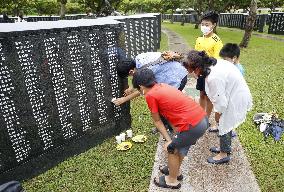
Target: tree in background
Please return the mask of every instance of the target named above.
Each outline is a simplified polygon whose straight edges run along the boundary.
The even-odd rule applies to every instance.
[[[84,4],[80,4],[76,2],[68,2],[66,5],[66,13],[71,14],[85,13],[86,11],[85,6]]]
[[[123,0],[118,6],[117,8],[126,14],[130,12],[140,13],[147,12],[157,12],[164,13],[163,5],[161,0]]]
[[[181,6],[182,1],[180,0],[170,0],[172,1],[166,0],[161,0],[161,2],[163,6],[163,10],[171,10],[171,23],[173,23],[173,15],[175,10]]]
[[[114,10],[118,9],[119,5],[124,1],[122,0],[87,0],[88,2],[87,6],[93,8],[98,16],[104,16],[111,15],[111,14]]]
[[[270,8],[271,12],[274,12],[275,10],[275,8],[279,7],[284,6],[284,0],[261,0],[260,3],[259,3],[261,7],[265,7]]]
[[[59,14],[61,18],[65,17],[66,9],[67,0],[58,0],[58,3],[60,3],[60,14]]]
[[[249,14],[247,18],[245,29],[245,33],[241,42],[240,45],[241,48],[246,48],[248,45],[254,26],[255,20],[256,22],[257,10],[257,0],[251,0],[251,2]]]
[[[24,14],[28,14],[33,11],[33,1],[31,0],[0,0],[0,8],[2,11],[4,8],[7,12],[9,14],[13,16],[18,16],[20,12],[24,12]]]
[[[133,10],[133,8],[132,3],[133,5],[132,0],[123,0],[122,3],[121,2],[118,8],[120,10],[125,14],[126,14],[131,11]]]
[[[188,9],[192,7],[191,4],[192,3],[191,0],[181,0],[180,5],[181,10],[182,8],[182,20],[181,25],[184,26],[185,20],[186,9]]]
[[[248,12],[251,0],[180,0],[67,0],[0,0],[0,12],[6,11],[10,15],[17,15],[22,10],[26,14],[56,14],[60,13],[61,16],[64,16],[66,12],[69,13],[79,13],[86,12],[86,8],[91,8],[93,12],[99,15],[106,15],[110,14],[114,10],[120,10],[126,13],[130,12],[134,13],[143,12],[157,12],[164,13],[169,12],[173,13],[176,8],[186,9],[187,8],[194,8],[199,16],[206,10],[214,10],[218,12],[226,12],[231,10],[242,9]],[[284,6],[284,0],[258,0],[259,6],[263,7],[267,7],[274,11],[276,7]],[[56,1],[59,4],[55,5]]]
[[[197,29],[198,29],[198,28],[200,21],[202,13],[205,12],[206,8],[205,4],[201,2],[203,2],[203,0],[192,0],[192,4],[194,9],[197,13],[197,17],[195,25],[195,27],[193,28]]]
[[[59,13],[59,9],[58,4],[56,1],[57,0],[35,0],[34,5],[35,8],[38,15],[45,15],[43,14],[50,15],[57,14]]]

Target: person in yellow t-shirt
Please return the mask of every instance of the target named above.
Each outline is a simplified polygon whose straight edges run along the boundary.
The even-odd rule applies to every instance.
[[[205,51],[208,55],[209,57],[213,57],[217,59],[219,59],[219,53],[223,46],[223,44],[221,40],[218,36],[218,35],[214,33],[214,29],[216,28],[218,20],[219,15],[215,12],[211,11],[204,14],[201,19],[201,30],[203,34],[202,36],[197,38],[195,46],[196,51]],[[205,90],[205,78],[201,76],[199,76],[197,80],[197,82],[196,89],[200,91],[200,98],[199,102],[202,107],[206,110],[208,117],[210,117],[212,110],[213,106],[211,102],[207,96]],[[212,132],[216,132],[219,130],[210,126],[209,131]]]

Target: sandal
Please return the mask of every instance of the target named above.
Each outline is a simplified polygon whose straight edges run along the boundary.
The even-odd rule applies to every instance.
[[[210,132],[219,132],[218,128],[215,128],[211,127],[207,130]]]
[[[168,166],[161,167],[160,165],[159,169],[161,173],[165,175],[169,175],[169,171]],[[182,174],[178,176],[177,175],[177,180],[180,181],[184,180],[183,179],[183,175]]]
[[[159,187],[173,189],[179,189],[181,188],[181,184],[180,183],[177,185],[176,186],[168,185],[165,180],[165,176],[161,176],[160,178],[159,176],[159,182],[156,181],[156,178],[154,178],[154,184]]]
[[[208,163],[215,164],[220,164],[227,163],[231,160],[230,156],[226,156],[228,157],[225,157],[219,160],[214,160],[213,157],[209,157],[207,160]]]

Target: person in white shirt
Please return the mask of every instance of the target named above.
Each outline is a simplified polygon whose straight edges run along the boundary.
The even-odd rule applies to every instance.
[[[210,57],[203,51],[199,51],[191,50],[187,56],[187,61],[183,63],[184,66],[192,76],[196,78],[200,75],[205,76],[205,90],[210,100],[213,104],[213,108],[215,112],[215,119],[218,125],[220,140],[220,147],[211,147],[210,151],[219,154],[213,157],[210,157],[206,160],[210,163],[218,164],[225,163],[230,161],[232,130],[237,127],[245,121],[247,112],[252,108],[252,97],[248,85],[236,66],[228,61],[221,59],[217,59]]]

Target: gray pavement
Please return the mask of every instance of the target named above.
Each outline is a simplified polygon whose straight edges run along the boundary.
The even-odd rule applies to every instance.
[[[233,139],[232,147],[233,147],[232,159],[228,164],[218,165],[214,165],[207,163],[207,157],[214,155],[208,149],[213,146],[217,146],[219,142],[218,138],[216,134],[207,132],[197,143],[195,146],[192,146],[188,155],[183,162],[181,170],[184,176],[184,180],[181,182],[182,186],[180,190],[167,190],[155,186],[153,179],[161,175],[159,171],[159,165],[167,165],[166,153],[164,152],[162,147],[164,143],[161,136],[157,145],[157,150],[150,183],[149,188],[149,192],[162,192],[171,191],[194,192],[259,192],[260,190],[247,158],[238,138]],[[176,33],[164,28],[163,32],[167,34],[169,41],[169,46],[170,50],[181,52],[185,52],[190,49],[183,39],[179,37]],[[198,93],[195,89],[195,81],[190,78],[184,92],[198,101]]]

